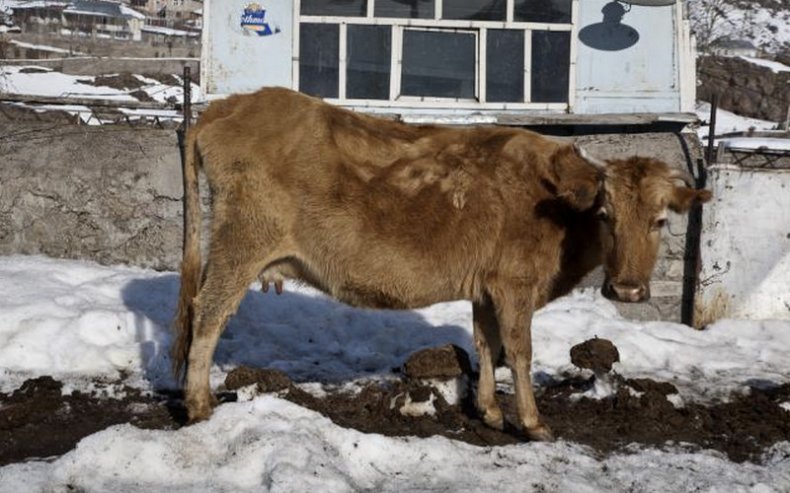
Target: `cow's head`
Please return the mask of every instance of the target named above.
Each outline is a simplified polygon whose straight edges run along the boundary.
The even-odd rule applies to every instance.
[[[656,159],[637,157],[621,160],[600,161],[589,156],[582,150],[574,146],[574,153],[598,171],[597,192],[594,200],[589,200],[589,186],[592,182],[588,177],[586,186],[581,179],[569,184],[571,198],[584,198],[575,206],[579,208],[586,207],[598,217],[605,277],[602,293],[608,298],[628,302],[644,301],[650,297],[649,281],[656,262],[661,232],[667,222],[668,212],[685,213],[696,203],[706,203],[711,197],[710,190],[695,190],[693,177],[687,172],[671,167]]]
[[[596,206],[596,213],[600,219],[605,279],[601,292],[609,298],[629,302],[643,301],[650,297],[649,281],[656,262],[661,233],[666,224],[669,210],[679,213],[686,213],[695,202],[703,203],[711,199],[711,193],[707,190],[694,190],[694,180],[687,172],[673,168],[658,160],[639,157],[633,157],[626,160],[615,160],[607,162],[604,171],[602,200]]]

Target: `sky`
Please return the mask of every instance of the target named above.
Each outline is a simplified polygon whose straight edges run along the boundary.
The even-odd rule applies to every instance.
[[[480,447],[443,438],[387,437],[338,427],[322,415],[272,395],[249,396],[221,405],[209,421],[175,430],[143,430],[120,424],[84,438],[74,450],[60,457],[13,464],[0,468],[0,493],[68,491],[113,492],[273,491],[378,492],[572,491],[577,492],[636,491],[777,492],[790,490],[790,442],[781,442],[766,452],[761,464],[731,463],[721,452],[639,448],[601,458],[589,448],[565,441]],[[96,382],[127,376],[126,384],[140,389],[173,388],[168,350],[171,339],[169,327],[179,282],[176,273],[33,256],[0,256],[0,392],[10,392],[28,378],[48,374],[64,382],[64,390],[117,392],[112,385],[99,389]],[[284,295],[262,294],[254,284],[221,340],[210,375],[215,389],[231,369],[242,364],[281,369],[308,391],[320,393],[322,385],[341,383],[353,391],[356,382],[385,378],[415,350],[454,342],[474,355],[471,339],[471,309],[467,302],[445,303],[414,311],[381,311],[357,309],[340,304],[309,288],[287,283]],[[593,288],[573,292],[538,311],[534,321],[534,371],[554,375],[576,370],[569,361],[569,347],[597,335],[615,342],[622,358],[614,369],[623,376],[671,379],[679,389],[676,405],[725,397],[753,379],[784,383],[790,363],[790,321],[719,321],[703,332],[669,322],[638,322],[626,320]],[[496,377],[509,389],[509,371],[499,370]]]

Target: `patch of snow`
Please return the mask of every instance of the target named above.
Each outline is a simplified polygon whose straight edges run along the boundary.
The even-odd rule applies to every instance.
[[[765,149],[781,151],[790,151],[790,139],[776,138],[762,138],[740,137],[733,137],[729,138],[719,140],[719,145],[723,145],[728,148],[741,149]]]
[[[760,130],[771,130],[777,128],[777,123],[769,121],[741,116],[720,108],[717,110],[716,125],[716,135],[720,135],[735,132],[747,131],[751,129]],[[711,104],[707,102],[698,102],[695,110],[698,117],[703,123],[697,130],[697,134],[701,140],[706,141],[709,133]]]
[[[790,67],[782,63],[775,61],[751,57],[741,56],[741,58],[753,64],[769,68],[775,73],[790,72]]]

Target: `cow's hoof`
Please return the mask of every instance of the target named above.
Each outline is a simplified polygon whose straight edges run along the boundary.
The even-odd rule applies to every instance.
[[[189,402],[188,400],[186,404],[188,420],[187,422],[189,425],[201,422],[209,419],[213,413],[213,409],[218,403],[217,399],[212,395],[208,400],[202,400],[199,402]]]
[[[530,440],[530,441],[534,441],[551,442],[555,440],[554,436],[551,430],[546,424],[540,424],[531,428],[524,428],[525,433]]]
[[[504,429],[504,418],[502,413],[500,409],[499,409],[485,411],[484,413],[483,420],[486,425],[491,428],[501,431]]]

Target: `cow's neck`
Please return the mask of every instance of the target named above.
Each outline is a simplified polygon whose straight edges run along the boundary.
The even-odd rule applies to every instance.
[[[564,221],[565,236],[561,246],[561,261],[560,270],[555,280],[547,302],[568,293],[590,272],[602,263],[602,249],[601,230],[599,221],[592,210],[581,212],[574,212],[564,215]]]

